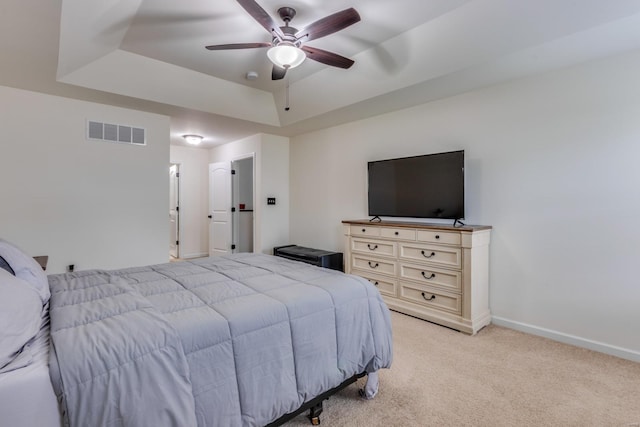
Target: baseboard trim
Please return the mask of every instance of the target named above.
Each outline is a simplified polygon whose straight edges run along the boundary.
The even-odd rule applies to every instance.
[[[198,258],[207,257],[210,255],[207,253],[198,253],[194,254],[186,254],[181,256],[180,258],[183,259],[189,259]]]
[[[629,349],[619,347],[600,342],[590,340],[576,336],[527,324],[496,316],[492,316],[492,323],[496,325],[547,338],[567,344],[600,352],[636,362],[640,362],[640,352]]]

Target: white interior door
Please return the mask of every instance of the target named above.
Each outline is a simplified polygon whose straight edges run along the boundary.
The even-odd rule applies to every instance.
[[[230,162],[220,162],[209,165],[209,256],[231,254],[232,234],[232,219],[231,215],[232,201],[231,172],[231,166]]]
[[[169,244],[169,252],[172,257],[179,258],[179,164],[171,164],[170,169],[170,189],[169,212],[170,229]]]

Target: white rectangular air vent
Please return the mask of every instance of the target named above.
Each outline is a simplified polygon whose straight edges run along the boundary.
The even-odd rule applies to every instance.
[[[146,145],[146,133],[144,128],[135,127],[123,125],[111,124],[93,121],[88,121],[87,132],[88,139],[99,140],[136,145]]]

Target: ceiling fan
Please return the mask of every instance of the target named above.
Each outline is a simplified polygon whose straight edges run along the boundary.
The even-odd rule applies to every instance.
[[[272,71],[272,80],[278,80],[283,79],[288,69],[298,66],[307,58],[331,66],[347,69],[353,65],[354,61],[332,52],[304,45],[303,43],[332,34],[360,21],[360,16],[354,8],[349,8],[316,21],[301,30],[288,25],[296,13],[295,9],[288,7],[278,8],[278,14],[284,22],[284,26],[279,26],[264,9],[253,0],[237,0],[240,5],[259,23],[272,35],[271,43],[266,42],[225,44],[206,46],[208,50],[248,49],[269,47],[267,55],[274,65]]]

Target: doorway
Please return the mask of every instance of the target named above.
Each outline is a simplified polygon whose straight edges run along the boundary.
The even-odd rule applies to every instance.
[[[253,252],[255,247],[254,218],[255,181],[254,176],[254,154],[237,158],[231,161],[209,164],[209,256],[222,255],[230,253],[247,252]]]
[[[169,220],[170,224],[169,247],[169,251],[170,259],[177,259],[180,257],[179,244],[180,234],[179,230],[180,226],[179,212],[180,200],[180,164],[175,163],[171,163],[169,170],[169,183],[170,187],[169,192]]]
[[[233,252],[253,252],[254,248],[254,175],[253,156],[232,161],[232,170],[236,171],[232,176],[232,202],[236,212],[232,212],[233,218],[233,234],[237,249]]]

